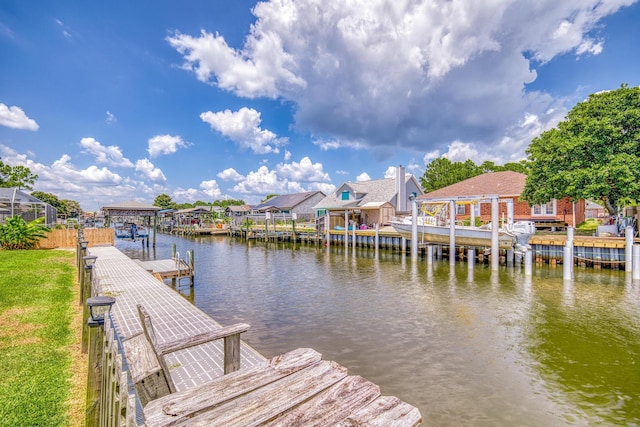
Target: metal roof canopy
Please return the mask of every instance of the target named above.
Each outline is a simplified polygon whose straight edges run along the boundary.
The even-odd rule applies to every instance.
[[[153,248],[156,244],[156,237],[157,219],[158,213],[162,208],[152,205],[146,204],[132,200],[126,201],[109,206],[105,206],[100,209],[104,212],[106,216],[146,216],[154,218],[153,225]],[[147,247],[148,245],[148,237],[147,239]]]

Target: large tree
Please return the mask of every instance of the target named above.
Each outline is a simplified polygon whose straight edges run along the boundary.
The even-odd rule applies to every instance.
[[[79,202],[67,199],[59,199],[55,194],[38,191],[33,191],[30,195],[41,201],[49,204],[57,209],[57,214],[59,217],[78,218],[82,213]]]
[[[21,165],[11,166],[1,161],[0,158],[0,187],[8,188],[9,187],[16,187],[19,189],[26,189],[31,190],[33,185],[38,178],[38,175],[32,174],[29,168]]]
[[[165,193],[158,195],[155,199],[153,205],[159,207],[163,209],[175,209],[176,207],[176,203],[172,201],[171,197]]]
[[[437,158],[430,162],[420,180],[423,190],[427,193],[456,183],[469,178],[482,174],[484,171],[471,160],[463,162],[452,162],[446,158]]]
[[[640,88],[622,85],[619,89],[590,95],[585,101],[577,104],[557,127],[543,133],[534,139],[528,149],[529,172],[522,198],[532,204],[541,204],[568,196],[574,200],[587,199],[600,201],[611,215],[616,214],[619,207],[640,201]]]

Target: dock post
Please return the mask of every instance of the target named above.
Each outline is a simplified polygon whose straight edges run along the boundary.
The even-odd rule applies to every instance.
[[[563,268],[563,280],[572,280],[572,270],[573,264],[572,251],[570,245],[565,245],[564,249]]]
[[[352,227],[352,249],[355,250],[356,246],[356,226],[355,221]]]
[[[531,250],[526,250],[524,254],[525,266],[525,276],[532,276],[532,265],[533,251]]]
[[[195,266],[194,259],[194,253],[193,249],[192,249],[188,251],[189,255],[190,265],[189,264],[190,272],[190,286],[193,287],[194,285]]]
[[[380,250],[379,249],[379,224],[377,223],[375,223],[375,239],[374,246],[376,251]]]
[[[633,257],[632,277],[634,281],[640,281],[640,245],[636,244],[634,245],[633,246],[633,253],[632,257]]]
[[[427,260],[430,264],[433,260],[434,256],[434,250],[433,252],[434,246],[432,245],[428,245],[427,248]]]
[[[455,200],[450,200],[449,207],[450,226],[449,235],[449,262],[452,267],[455,263],[455,247],[456,249],[455,242],[456,240],[455,235],[455,231],[456,205]]]
[[[417,261],[418,257],[418,240],[417,217],[417,203],[413,194],[410,198],[412,203],[412,218],[411,241],[411,258],[413,262]]]
[[[468,249],[467,254],[468,262],[468,266],[469,270],[473,270],[475,261],[475,247],[474,249],[473,247]]]
[[[500,257],[499,250],[499,213],[498,196],[491,197],[491,226],[492,224],[491,233],[491,270],[495,271],[499,270]]]
[[[632,272],[633,243],[634,231],[633,227],[627,226],[625,229],[625,242],[626,240],[625,249],[625,272]]]

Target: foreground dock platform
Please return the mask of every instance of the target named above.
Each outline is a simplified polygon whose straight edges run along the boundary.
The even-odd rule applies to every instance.
[[[241,340],[237,346],[227,343],[227,330],[236,337],[250,326],[243,324],[224,327],[186,300],[140,265],[113,247],[90,247],[89,254],[97,257],[91,276],[92,295],[112,296],[117,300],[111,309],[110,321],[104,324],[104,337],[92,341],[102,344],[101,369],[100,425],[155,426],[243,426],[266,425],[293,426],[363,425],[378,426],[414,426],[422,423],[419,409],[395,397],[382,395],[378,386],[361,377],[347,375],[347,369],[335,362],[323,360],[319,353],[311,349],[298,349],[268,360]],[[232,358],[238,357],[239,367],[230,368],[227,359],[230,354]]]

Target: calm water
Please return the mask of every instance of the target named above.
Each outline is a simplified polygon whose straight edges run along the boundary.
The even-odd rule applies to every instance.
[[[526,278],[520,269],[504,267],[493,275],[489,266],[479,265],[470,273],[466,264],[458,264],[452,272],[447,261],[429,263],[421,258],[417,263],[396,253],[349,249],[239,242],[223,236],[189,239],[159,235],[156,250],[142,249],[140,243],[117,242],[117,247],[135,259],[170,258],[172,242],[181,254],[194,249],[197,276],[192,291],[185,280],[180,292],[222,324],[246,322],[252,327],[242,338],[268,358],[301,347],[310,347],[346,366],[351,374],[359,374],[380,385],[383,394],[394,395],[420,408],[426,426],[546,426],[640,425],[640,285],[631,283],[630,276],[618,271],[576,270],[576,281],[564,283],[561,268],[535,267],[533,278]]]

